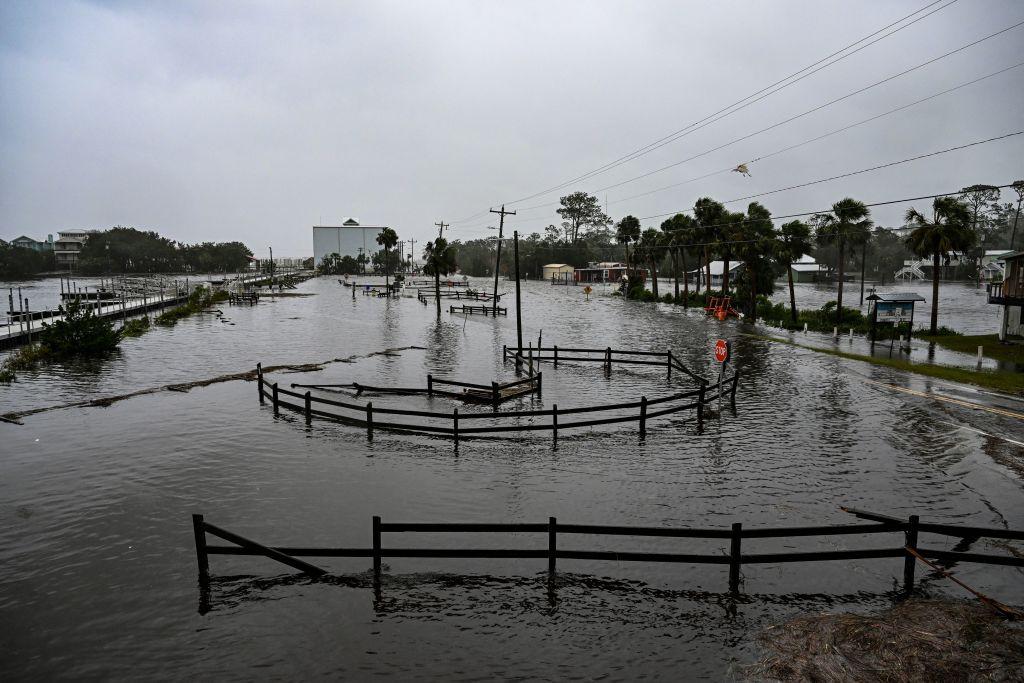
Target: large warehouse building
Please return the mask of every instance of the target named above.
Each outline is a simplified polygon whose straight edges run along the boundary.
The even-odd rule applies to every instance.
[[[362,253],[368,257],[381,249],[375,240],[384,226],[370,226],[360,225],[356,219],[350,218],[340,226],[313,226],[314,257],[316,265],[320,265],[323,259],[334,252],[343,257],[347,255],[356,258]]]

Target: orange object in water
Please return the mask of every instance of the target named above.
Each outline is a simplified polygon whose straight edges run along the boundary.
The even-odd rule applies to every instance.
[[[715,317],[719,320],[725,320],[727,316],[727,311],[723,308],[719,308],[715,313]]]

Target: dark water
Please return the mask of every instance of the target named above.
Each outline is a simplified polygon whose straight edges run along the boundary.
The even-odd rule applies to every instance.
[[[269,560],[212,556],[212,590],[204,597],[197,586],[190,513],[259,541],[282,545],[369,546],[372,514],[389,521],[547,521],[630,525],[779,526],[853,521],[837,507],[848,505],[904,516],[916,511],[928,519],[1024,529],[1024,447],[1024,421],[893,391],[873,381],[919,390],[948,389],[942,383],[744,337],[738,323],[710,321],[675,307],[584,296],[582,290],[529,282],[524,291],[526,337],[549,344],[673,350],[691,367],[712,374],[710,344],[721,335],[732,339],[742,379],[736,415],[726,411],[698,432],[692,414],[652,421],[642,443],[631,426],[562,434],[556,451],[548,435],[462,442],[456,455],[449,440],[377,432],[371,444],[360,429],[302,419],[258,404],[254,382],[232,381],[183,392],[162,391],[99,407],[61,409],[27,416],[21,426],[0,423],[0,563],[0,678],[288,678],[393,676],[397,678],[727,678],[760,655],[754,639],[759,629],[798,613],[836,609],[869,610],[892,604],[901,560],[746,566],[742,598],[726,596],[726,567],[561,561],[557,588],[549,592],[541,560],[391,560],[379,602],[369,586],[369,560],[318,560],[332,575],[320,581],[296,577]],[[515,318],[441,318],[415,300],[352,299],[334,279],[323,278],[300,287],[317,296],[266,300],[254,307],[230,307],[128,340],[117,355],[105,361],[43,368],[0,390],[0,412],[54,405],[249,370],[255,365],[321,362],[402,347],[422,347],[327,364],[321,372],[272,375],[275,381],[420,385],[428,373],[479,382],[515,376],[501,361],[501,345],[515,342]],[[658,396],[686,385],[657,371],[615,370],[608,379],[595,367],[544,367],[544,399],[522,399],[519,406],[572,406]],[[959,577],[1006,602],[1024,603],[1024,575],[1016,569],[963,565]],[[725,552],[727,541],[566,539],[564,548]],[[747,542],[748,551],[877,547],[900,539],[844,537]],[[544,538],[522,534],[509,538],[437,537],[394,540],[405,545],[544,547]],[[930,594],[960,595],[948,583],[931,577],[923,583]],[[375,404],[424,405],[419,399],[374,397]],[[953,547],[945,538],[923,537],[929,547]],[[979,540],[973,551],[1006,552]],[[450,409],[451,403],[435,398],[431,409]]]

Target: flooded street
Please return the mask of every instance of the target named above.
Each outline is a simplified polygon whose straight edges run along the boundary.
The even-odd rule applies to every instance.
[[[231,380],[183,391],[156,391],[98,407],[60,406],[279,365],[324,364],[318,371],[268,373],[275,382],[424,387],[427,375],[487,384],[516,378],[512,363],[502,363],[502,345],[515,345],[514,283],[502,282],[509,317],[456,316],[408,298],[389,300],[352,295],[333,277],[299,284],[297,297],[264,298],[255,306],[227,306],[124,341],[114,358],[44,367],[0,389],[0,414],[52,408],[22,417],[22,425],[0,423],[0,550],[1,678],[280,678],[393,676],[400,679],[560,678],[729,677],[759,657],[758,630],[797,614],[834,609],[869,610],[892,605],[902,577],[903,559],[743,566],[742,596],[728,596],[725,566],[560,560],[558,583],[549,591],[544,560],[400,559],[389,561],[379,601],[373,596],[369,559],[319,559],[328,579],[303,578],[267,559],[212,555],[209,594],[199,591],[190,514],[268,545],[368,547],[373,514],[392,522],[547,522],[641,526],[752,527],[853,523],[841,504],[900,517],[1024,529],[1024,420],[907,393],[951,389],[943,382],[745,336],[745,326],[669,305],[632,302],[535,281],[523,284],[524,343],[660,351],[671,348],[684,365],[709,378],[718,372],[710,350],[716,338],[730,338],[740,379],[736,410],[714,411],[699,431],[692,411],[653,419],[642,441],[631,424],[560,433],[556,449],[545,431],[463,441],[378,431],[370,442],[362,429],[260,406],[254,381]],[[543,364],[544,396],[515,399],[500,409],[567,408],[660,396],[695,386],[661,369]],[[996,307],[984,305],[984,289],[944,283],[942,292],[956,300],[940,323],[971,333],[991,332]],[[566,541],[567,548],[728,553],[728,540],[599,538]],[[957,577],[1007,603],[1024,602],[1024,573],[1018,568],[961,564]],[[902,546],[902,536],[749,540],[751,552]],[[508,540],[462,534],[407,540],[405,546],[547,547],[541,534],[517,534]],[[441,398],[378,396],[373,405],[444,411],[483,410]],[[922,592],[961,597],[955,585],[921,571]],[[820,306],[818,287],[799,286],[798,307]],[[951,550],[956,540],[924,535],[922,546]],[[975,541],[973,552],[1006,554],[1004,545]],[[900,288],[930,296],[930,284]],[[1017,413],[1024,402],[1006,399]]]

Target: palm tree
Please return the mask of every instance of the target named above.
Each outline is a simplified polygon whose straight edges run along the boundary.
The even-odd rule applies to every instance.
[[[641,235],[641,228],[639,220],[635,217],[631,215],[626,215],[616,226],[616,233],[615,237],[617,242],[625,246],[626,271],[628,275],[630,269],[629,246],[630,242],[638,242]]]
[[[747,284],[749,300],[748,298],[747,315],[752,322],[757,317],[757,295],[763,291],[770,295],[774,287],[773,271],[777,266],[774,250],[776,235],[770,211],[758,202],[751,202],[748,206],[746,214],[733,214],[743,217],[732,236],[736,241],[735,251],[743,266],[743,271],[740,275],[740,282]]]
[[[441,317],[440,288],[440,278],[442,274],[446,276],[455,271],[457,267],[456,256],[456,248],[448,243],[444,238],[440,237],[427,243],[425,247],[423,257],[425,261],[423,272],[429,275],[433,275],[435,280],[435,297],[438,317]]]
[[[384,227],[376,237],[376,242],[384,248],[385,254],[385,269],[386,291],[390,294],[389,280],[390,262],[390,250],[396,246],[398,241],[397,233],[389,227]]]
[[[647,262],[651,269],[652,279],[652,291],[656,299],[659,295],[658,280],[658,266],[662,257],[662,249],[664,245],[663,234],[654,228],[649,228],[644,230],[638,244],[636,251],[642,254],[642,258]]]
[[[976,234],[972,228],[972,219],[970,210],[963,203],[952,197],[940,197],[933,200],[933,214],[930,220],[913,208],[908,210],[905,217],[906,225],[914,228],[906,241],[913,252],[922,257],[933,257],[932,298],[930,332],[933,335],[937,334],[938,302],[940,269],[940,259],[948,261],[950,253],[964,253],[973,246]]]
[[[792,269],[792,264],[810,251],[812,246],[810,240],[810,228],[803,222],[797,220],[782,224],[776,244],[776,253],[779,259],[787,269],[791,308],[791,319],[793,323],[797,323],[797,313],[794,284]]]
[[[668,247],[672,259],[674,283],[674,297],[678,302],[679,296],[679,279],[680,261],[682,266],[684,282],[684,308],[687,304],[688,292],[688,275],[686,267],[686,255],[685,248],[694,238],[694,229],[695,223],[692,218],[684,214],[677,214],[662,223],[660,227],[664,233],[664,242]]]
[[[694,206],[694,217],[698,223],[697,234],[698,239],[703,243],[704,265],[706,272],[706,295],[710,295],[711,287],[711,263],[712,247],[720,240],[721,228],[726,212],[724,205],[708,197],[704,197],[697,200]]]
[[[838,251],[838,285],[836,319],[838,325],[842,323],[842,301],[845,272],[846,249],[847,245],[858,245],[869,239],[872,222],[869,217],[871,211],[864,203],[850,198],[845,198],[834,204],[830,213],[814,215],[813,219],[816,224],[816,238],[821,244],[836,243]]]

